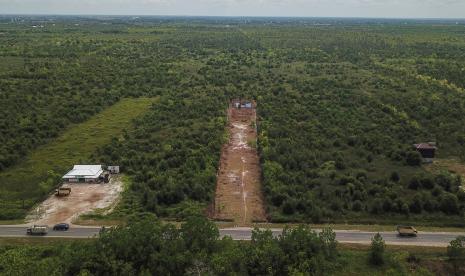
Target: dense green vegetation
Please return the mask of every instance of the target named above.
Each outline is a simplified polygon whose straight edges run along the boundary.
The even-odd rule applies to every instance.
[[[335,233],[330,229],[325,229],[322,233],[317,233],[303,226],[285,229],[281,236],[273,237],[271,231],[255,229],[250,242],[240,242],[225,238],[220,239],[216,225],[204,218],[191,217],[178,228],[171,224],[164,224],[151,218],[140,221],[133,221],[129,226],[108,230],[94,240],[55,243],[48,245],[0,245],[0,275],[410,275],[433,275],[425,265],[428,260],[439,260],[444,254],[431,253],[409,254],[407,250],[386,250],[383,256],[385,261],[383,265],[373,266],[369,264],[369,252],[340,248],[335,240]],[[442,270],[447,272],[450,267]]]
[[[91,155],[99,148],[115,139],[123,139],[123,133],[132,133],[132,122],[135,118],[149,110],[155,99],[147,98],[140,98],[136,99],[124,99],[82,123],[70,126],[53,141],[33,151],[24,162],[0,172],[0,213],[0,219],[10,219],[24,217],[27,211],[39,200],[48,195],[51,190],[61,183],[61,176],[69,170],[75,163],[92,162]]]
[[[154,104],[150,112],[135,121],[135,128],[133,132],[124,136],[121,140],[114,139],[111,143],[101,148],[94,156],[104,163],[111,163],[120,164],[129,175],[133,176],[132,184],[118,211],[118,217],[137,212],[151,211],[162,217],[184,217],[190,214],[201,213],[212,200],[216,182],[216,172],[220,156],[220,149],[225,140],[223,139],[225,122],[225,100],[221,92],[205,90],[190,89],[179,93],[174,96],[166,95]]]
[[[433,176],[420,167],[419,155],[411,149],[414,142],[436,141],[440,147],[439,154],[442,158],[454,156],[463,158],[463,138],[464,128],[462,112],[465,105],[465,95],[459,86],[450,86],[444,81],[435,79],[436,75],[426,76],[402,66],[391,64],[391,58],[421,59],[433,56],[427,38],[440,51],[447,52],[448,58],[464,64],[463,53],[452,50],[465,45],[445,41],[439,46],[435,32],[424,32],[419,26],[415,35],[408,34],[408,28],[399,27],[376,30],[364,29],[368,34],[356,29],[340,30],[330,33],[320,29],[298,29],[283,40],[280,30],[268,30],[264,42],[289,46],[295,40],[306,41],[310,50],[291,46],[291,50],[279,48],[281,62],[273,60],[273,68],[280,76],[282,84],[270,90],[274,93],[261,94],[261,122],[260,147],[262,154],[265,190],[273,220],[304,220],[317,222],[325,218],[364,221],[374,221],[365,217],[383,214],[385,220],[392,216],[392,221],[409,220],[415,217],[434,222],[441,213],[457,218],[448,222],[461,224],[459,217],[463,216],[465,199],[460,177],[447,172]],[[306,37],[325,37],[321,42]],[[307,58],[308,52],[312,52],[311,59]],[[260,35],[260,31],[254,31],[253,35]],[[340,39],[337,44],[333,41],[336,37]],[[302,62],[296,57],[300,57],[307,62]]]
[[[132,185],[118,209],[123,214],[151,211],[159,216],[180,217],[203,210],[212,199],[221,143],[224,143],[225,107],[231,97],[253,98],[258,102],[259,124],[259,149],[263,175],[263,188],[271,221],[330,221],[385,222],[414,221],[440,225],[463,225],[465,198],[460,177],[447,171],[433,174],[420,164],[419,156],[412,148],[412,143],[434,141],[439,145],[439,158],[465,158],[465,96],[463,78],[465,63],[465,30],[462,24],[443,22],[389,21],[313,19],[303,20],[238,19],[126,18],[24,18],[12,20],[7,17],[0,19],[0,34],[0,170],[9,170],[13,164],[21,164],[38,145],[51,141],[70,123],[82,122],[122,98],[144,96],[159,96],[159,101],[134,124],[134,132],[127,133],[94,151],[90,160],[121,164],[131,177]],[[23,211],[7,217],[19,217]]]

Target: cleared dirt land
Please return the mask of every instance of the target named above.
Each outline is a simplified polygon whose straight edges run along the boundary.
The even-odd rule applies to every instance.
[[[52,195],[43,202],[28,215],[27,219],[28,223],[35,224],[42,224],[51,225],[63,222],[71,223],[82,214],[88,213],[94,210],[107,208],[111,209],[114,205],[119,197],[119,195],[123,188],[123,185],[120,176],[112,176],[110,183],[92,184],[88,184],[80,183],[64,185],[63,187],[69,187],[73,190],[70,195],[65,197],[59,197]]]
[[[230,136],[228,143],[223,146],[218,176],[215,200],[214,205],[214,218],[220,220],[232,220],[238,225],[247,225],[253,222],[260,221],[266,221],[266,217],[260,183],[260,170],[258,154],[255,147],[257,134],[255,126],[256,118],[256,112],[255,108],[240,108],[230,107],[228,110],[229,123],[228,127]]]

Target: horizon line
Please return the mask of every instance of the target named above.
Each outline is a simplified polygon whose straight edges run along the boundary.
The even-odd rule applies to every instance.
[[[167,15],[159,14],[103,14],[72,13],[0,13],[0,16],[83,16],[81,17],[89,16],[93,17],[98,16],[108,16],[125,17],[174,17],[197,18],[207,17],[208,18],[278,18],[301,19],[367,19],[402,20],[465,20],[465,17],[460,18],[446,17],[388,17],[390,16],[382,17],[358,16],[303,16],[281,15],[199,15],[177,14],[165,14]]]

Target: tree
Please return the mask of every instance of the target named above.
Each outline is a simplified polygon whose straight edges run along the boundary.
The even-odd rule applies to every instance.
[[[455,275],[463,275],[463,273],[460,273],[460,269],[461,271],[465,265],[465,236],[458,236],[457,238],[451,241],[449,246],[447,248],[447,254],[450,262],[453,264],[454,270]]]
[[[378,232],[372,239],[370,250],[369,259],[370,264],[377,266],[380,266],[384,264],[384,259],[385,243],[382,237]]]
[[[271,230],[262,230],[255,228],[252,232],[252,236],[250,246],[247,251],[248,255],[246,259],[249,275],[277,275],[284,271],[283,264],[285,255],[278,244],[277,239],[273,237]]]
[[[219,237],[219,233],[218,229],[215,224],[206,218],[202,216],[195,216],[187,219],[187,221],[181,226],[180,233],[190,251],[195,253],[200,252],[206,252],[210,253],[213,252],[216,246],[216,242]]]
[[[440,205],[440,210],[447,214],[457,214],[459,210],[458,200],[456,195],[449,193],[445,193],[441,196]]]
[[[411,150],[413,151],[408,151],[406,155],[406,163],[411,166],[417,166],[421,165],[422,159],[422,158],[419,152],[415,151]]]
[[[410,204],[409,208],[410,212],[415,213],[421,213],[423,209],[423,203],[422,205],[423,200],[421,198],[418,194],[416,194],[413,199],[411,203]]]
[[[47,175],[46,180],[43,181],[39,183],[39,187],[42,195],[46,195],[53,187],[60,183],[61,179],[61,176],[54,171],[53,170],[49,170],[47,173]]]

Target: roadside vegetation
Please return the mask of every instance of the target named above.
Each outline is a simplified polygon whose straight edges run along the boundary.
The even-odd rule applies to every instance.
[[[463,246],[452,242],[447,254],[444,249],[407,248],[386,246],[376,237],[371,247],[340,245],[335,241],[335,234],[329,227],[319,234],[304,226],[285,230],[281,236],[274,238],[269,230],[254,230],[251,241],[234,241],[229,238],[219,238],[219,233],[214,223],[203,217],[190,217],[178,227],[172,224],[166,224],[149,216],[144,219],[134,220],[124,227],[120,226],[106,231],[96,239],[68,241],[59,240],[43,243],[24,244],[23,240],[14,239],[0,240],[0,275],[195,275],[362,275],[460,275],[464,268],[463,257]],[[33,241],[44,241],[40,238]]]

